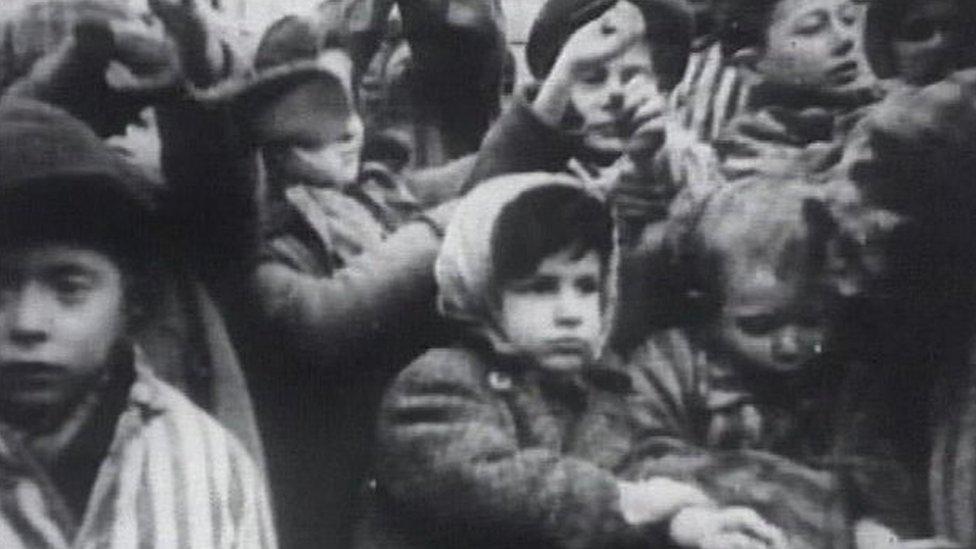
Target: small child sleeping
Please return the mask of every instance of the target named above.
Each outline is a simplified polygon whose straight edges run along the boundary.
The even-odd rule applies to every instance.
[[[914,477],[905,462],[881,450],[890,440],[851,440],[883,434],[852,421],[867,403],[857,400],[863,393],[857,384],[868,369],[848,342],[858,327],[849,324],[848,308],[839,289],[841,228],[822,186],[758,177],[716,190],[671,219],[667,245],[697,318],[679,329],[654,333],[628,360],[644,368],[655,435],[644,443],[659,460],[644,462],[645,471],[695,483],[719,504],[748,506],[783,530],[792,548],[847,547],[854,545],[853,526],[858,520],[895,517],[905,533],[923,532]],[[866,485],[878,489],[874,494],[854,493]],[[869,369],[876,376],[884,370]]]

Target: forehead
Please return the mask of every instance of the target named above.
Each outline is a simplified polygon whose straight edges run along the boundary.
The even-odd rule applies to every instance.
[[[645,38],[637,41],[625,50],[619,55],[608,62],[606,66],[633,66],[650,67],[652,63],[651,47],[648,40]]]
[[[536,275],[555,276],[572,276],[596,273],[600,273],[600,256],[595,250],[588,250],[582,253],[571,247],[545,257],[540,263],[536,270]]]
[[[15,246],[6,246],[0,247],[0,268],[26,272],[36,272],[54,268],[68,268],[112,275],[121,275],[120,267],[114,259],[106,253],[91,247],[73,244],[52,242]]]
[[[852,7],[855,5],[849,0],[778,0],[772,14],[771,24],[786,22],[798,18],[815,11],[826,10],[833,11],[846,6]]]

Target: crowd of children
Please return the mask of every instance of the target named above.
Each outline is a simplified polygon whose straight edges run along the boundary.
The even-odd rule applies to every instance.
[[[976,5],[969,0],[546,0],[531,27],[524,54],[533,83],[505,86],[511,68],[501,2],[490,0],[324,0],[314,12],[286,16],[269,26],[252,49],[206,0],[148,0],[144,14],[120,0],[19,0],[0,12],[0,491],[0,546],[15,548],[245,547],[476,548],[923,549],[976,547],[976,163]]]

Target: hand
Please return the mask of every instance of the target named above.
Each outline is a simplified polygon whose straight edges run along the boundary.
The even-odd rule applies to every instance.
[[[855,546],[859,549],[946,549],[961,548],[962,545],[943,538],[932,538],[913,540],[902,540],[888,527],[872,519],[861,519],[855,525]]]
[[[781,531],[767,522],[754,510],[743,507],[714,508],[708,507],[691,507],[679,511],[670,522],[670,538],[680,547],[704,549],[787,549],[789,545]]]
[[[579,28],[564,44],[547,78],[542,84],[533,105],[533,109],[540,120],[555,128],[561,123],[570,103],[570,94],[573,84],[590,70],[601,66],[643,38],[645,30],[644,21],[635,7],[627,2],[619,2],[596,19]]]
[[[689,507],[706,506],[710,504],[710,500],[702,491],[690,484],[661,477],[656,477],[645,481],[637,482],[622,482],[618,484],[620,491],[620,506],[625,519],[630,524],[639,524],[652,523],[668,520],[682,509]]]
[[[60,106],[88,124],[102,137],[124,133],[126,125],[135,119],[139,112],[177,82],[178,69],[174,53],[161,33],[153,33],[151,28],[135,19],[104,20],[90,19],[77,23],[70,34],[56,49],[39,60],[28,75],[14,84],[7,92],[11,95],[38,99]]]
[[[643,18],[634,6],[626,2],[619,2],[599,17],[575,31],[562,47],[551,72],[555,74],[561,74],[565,71],[574,78],[594,67],[598,67],[618,55],[643,38],[646,30]]]
[[[185,75],[195,86],[204,87],[213,84],[220,74],[225,61],[221,45],[212,29],[216,15],[205,2],[198,0],[149,0],[150,7],[177,46]]]

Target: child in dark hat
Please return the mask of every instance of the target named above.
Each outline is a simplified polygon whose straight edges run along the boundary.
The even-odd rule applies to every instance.
[[[233,65],[233,55],[224,35],[202,33],[210,47],[191,43],[186,34],[197,36],[196,25],[209,25],[208,11],[194,2],[152,0],[152,21],[164,20],[164,25],[152,24],[112,0],[76,2],[30,2],[14,12],[14,29],[44,27],[52,33],[45,38],[61,40],[52,47],[18,52],[24,77],[9,86],[3,101],[22,96],[56,104],[87,123],[119,156],[120,163],[132,177],[146,181],[146,186],[166,195],[172,183],[161,178],[158,127],[141,128],[141,133],[151,140],[155,156],[144,165],[119,147],[119,131],[132,127],[135,114],[164,103],[168,112],[187,87],[205,86]],[[264,461],[248,390],[224,320],[201,282],[202,265],[190,257],[204,241],[195,238],[184,240],[166,239],[166,246],[158,250],[167,257],[153,259],[157,308],[140,323],[137,339],[157,375],[187,394],[197,405],[214,414],[221,423],[241,439],[259,463]],[[215,60],[202,53],[217,51]],[[206,264],[209,269],[215,263],[208,258]],[[179,25],[182,34],[170,30]]]
[[[6,496],[0,499],[0,530],[5,545],[13,547],[91,546],[108,542],[121,546],[190,546],[277,547],[263,475],[243,445],[212,418],[152,372],[152,366],[135,341],[137,330],[154,306],[151,263],[159,259],[162,235],[154,221],[158,214],[149,195],[122,165],[119,159],[87,126],[57,108],[16,97],[0,104],[0,362],[0,471]]]
[[[601,343],[612,245],[610,216],[599,198],[586,191],[579,181],[561,174],[534,173],[506,175],[481,185],[463,200],[449,226],[436,268],[442,314],[464,326],[464,334],[454,345],[430,350],[399,374],[386,393],[379,416],[375,522],[366,529],[374,547],[653,547],[675,545],[682,547],[785,547],[779,533],[748,509],[715,507],[694,485],[657,478],[652,468],[642,469],[646,438],[642,390],[628,368],[602,358]]]
[[[564,171],[570,169],[585,180],[607,182],[613,178],[598,175],[622,156],[635,130],[645,124],[660,124],[668,94],[681,78],[687,60],[692,29],[692,16],[681,2],[666,0],[550,0],[543,7],[532,27],[526,52],[530,69],[539,83],[538,93],[532,101],[517,101],[486,138],[468,186],[493,175],[532,170]]]

